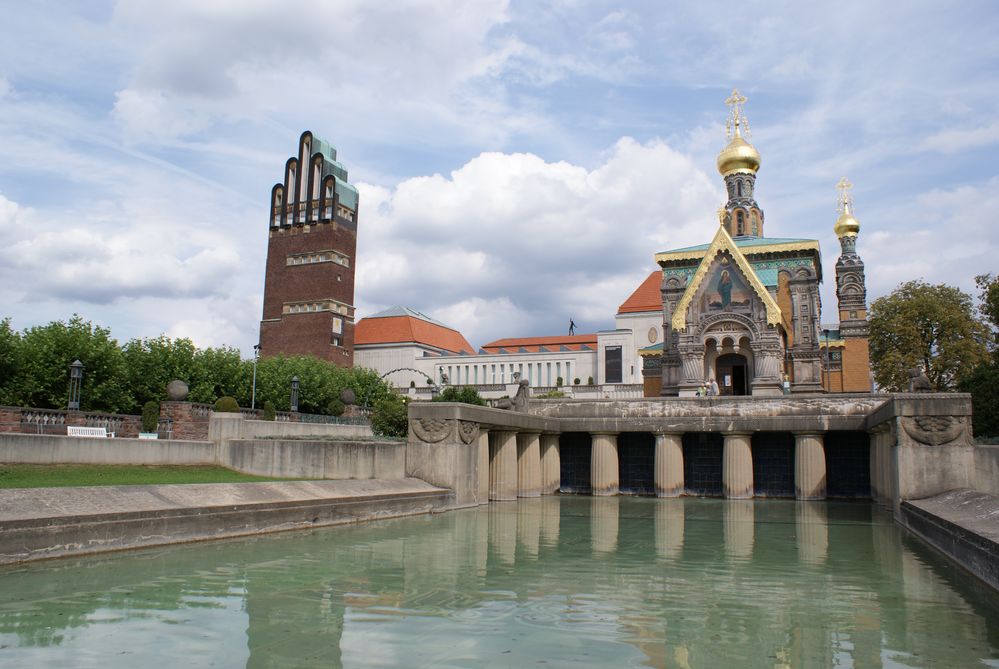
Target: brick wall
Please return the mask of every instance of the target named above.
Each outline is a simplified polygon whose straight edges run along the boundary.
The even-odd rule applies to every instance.
[[[263,317],[260,335],[261,355],[312,355],[349,368],[353,363],[354,327],[353,323],[354,279],[356,260],[356,234],[353,225],[338,218],[330,222],[274,228],[270,230],[265,280]],[[282,311],[286,303],[309,301],[320,302],[331,299],[350,306],[347,315],[327,311],[287,314]],[[287,265],[289,255],[335,250],[349,257],[349,266],[328,262]],[[332,346],[333,321],[335,317],[343,318],[341,346]]]
[[[141,430],[141,416],[116,414],[100,412],[92,412],[16,407],[0,407],[0,432],[43,434],[65,434],[68,426],[104,427],[109,433],[113,432],[117,437],[136,438]]]

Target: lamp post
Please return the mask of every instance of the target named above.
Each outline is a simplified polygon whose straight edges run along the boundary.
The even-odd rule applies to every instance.
[[[68,406],[68,410],[80,410],[80,398],[84,366],[77,358],[70,366],[70,376]]]
[[[297,376],[293,376],[291,383],[290,410],[292,412],[298,412],[299,394],[299,379]]]
[[[255,409],[255,393],[256,381],[257,365],[260,349],[260,345],[259,343],[253,346],[254,353],[253,364],[253,376],[251,396],[251,409]]]

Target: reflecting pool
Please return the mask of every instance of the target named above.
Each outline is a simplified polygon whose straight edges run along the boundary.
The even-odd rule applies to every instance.
[[[999,667],[999,605],[991,592],[894,526],[888,517],[867,504],[562,496],[495,504],[475,509],[344,527],[55,561],[0,571],[0,667],[135,667],[184,666],[245,667],[341,666],[470,667]]]

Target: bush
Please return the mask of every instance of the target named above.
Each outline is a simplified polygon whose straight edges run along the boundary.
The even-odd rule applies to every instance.
[[[587,380],[587,384],[588,386],[592,386],[595,385],[594,382],[594,380],[592,376],[589,376]]]
[[[475,388],[467,386],[462,387],[448,386],[438,396],[434,397],[432,401],[439,402],[457,402],[482,406],[486,406],[486,402],[479,394]]]
[[[233,397],[228,396],[224,396],[215,401],[214,410],[221,413],[240,413],[240,408],[237,402]]]
[[[158,402],[150,400],[143,405],[141,417],[141,421],[142,431],[146,433],[156,432],[158,424],[160,407]]]
[[[558,376],[556,380],[556,387],[561,387],[563,384],[563,377],[559,376]]]
[[[346,407],[345,403],[340,398],[334,398],[329,403],[327,407],[327,414],[338,417],[344,414]]]
[[[573,381],[573,385],[580,385],[580,380],[577,376]]]
[[[370,418],[373,431],[378,435],[389,437],[406,437],[408,430],[408,417],[407,404],[401,396],[392,394],[376,401],[372,410]]]
[[[537,395],[536,398],[541,399],[563,398],[566,397],[565,393],[561,391],[554,390],[541,394]]]
[[[262,419],[266,421],[276,421],[276,409],[274,404],[269,400],[264,403],[262,410]]]

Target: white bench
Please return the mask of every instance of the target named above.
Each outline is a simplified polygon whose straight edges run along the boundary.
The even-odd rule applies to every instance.
[[[113,432],[109,433],[105,427],[94,427],[72,426],[67,426],[67,436],[85,437],[112,438],[115,436]]]

